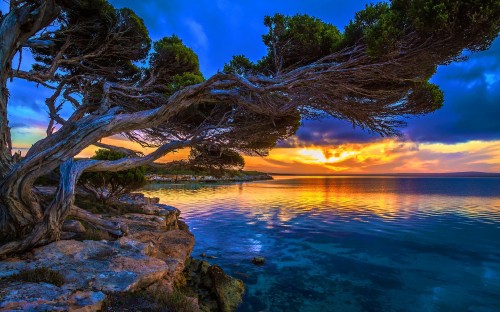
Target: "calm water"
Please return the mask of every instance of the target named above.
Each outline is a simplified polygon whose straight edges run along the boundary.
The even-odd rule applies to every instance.
[[[500,311],[500,178],[324,177],[277,177],[272,181],[218,185],[185,184],[181,185],[151,185],[145,193],[162,198],[160,202],[178,207],[197,238],[194,256],[204,253],[218,257],[209,261],[219,265],[231,274],[244,280],[248,290],[240,311]],[[264,256],[268,262],[259,268],[250,262],[253,256]]]

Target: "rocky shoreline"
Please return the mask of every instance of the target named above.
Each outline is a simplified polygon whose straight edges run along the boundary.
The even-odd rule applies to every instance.
[[[185,223],[179,220],[180,211],[173,207],[159,204],[158,199],[144,197],[141,193],[119,199],[119,204],[133,208],[134,213],[106,217],[111,221],[121,222],[127,234],[115,240],[79,240],[82,232],[86,231],[85,225],[76,220],[68,220],[63,229],[63,236],[67,238],[36,249],[29,253],[0,261],[0,311],[124,311],[123,304],[129,302],[126,311],[176,311],[181,303],[183,311],[234,311],[241,301],[245,289],[243,282],[225,274],[220,267],[190,257],[195,239]],[[48,276],[57,276],[57,279],[42,276],[39,281],[33,279],[41,272]]]

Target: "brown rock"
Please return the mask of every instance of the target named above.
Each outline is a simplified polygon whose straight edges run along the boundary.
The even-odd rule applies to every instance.
[[[215,291],[217,298],[219,309],[219,311],[226,312],[230,312],[235,311],[238,306],[242,301],[242,297],[245,291],[244,283],[240,280],[227,275],[224,272],[218,265],[214,265],[208,268],[208,274],[211,278],[213,283],[213,287]]]
[[[141,242],[146,242],[150,243],[154,246],[151,251],[150,256],[164,260],[168,266],[168,277],[173,280],[176,281],[182,276],[185,260],[188,259],[194,246],[195,240],[193,235],[189,232],[178,230],[173,230],[165,232],[144,231],[135,233],[130,235],[129,238]]]
[[[14,310],[25,311],[65,311],[86,312],[99,311],[106,296],[102,292],[86,291],[78,291],[74,292],[48,283],[25,283],[13,282],[0,289],[0,296],[2,300],[0,303],[0,311],[10,311]]]
[[[0,261],[0,271],[5,266],[10,276],[21,271],[38,267],[45,267],[61,273],[65,279],[63,288],[72,290],[81,289],[90,289],[96,291],[102,291],[106,293],[115,292],[133,291],[145,287],[160,280],[170,271],[165,261],[147,256],[147,252],[125,246],[124,242],[88,241],[81,242],[70,240],[54,242],[48,245],[34,250],[33,259],[29,262],[18,260],[16,264],[11,262],[7,265]]]
[[[217,265],[211,265],[206,261],[190,258],[186,263],[186,267],[184,273],[186,277],[187,286],[196,292],[199,296],[202,311],[222,311],[224,312],[235,311],[242,300],[243,295],[245,291],[245,287],[242,281],[229,276]]]

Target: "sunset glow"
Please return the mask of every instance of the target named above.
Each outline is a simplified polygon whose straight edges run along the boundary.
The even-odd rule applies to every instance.
[[[271,151],[268,157],[245,157],[246,169],[279,173],[310,174],[360,174],[486,171],[500,173],[500,122],[498,122],[500,93],[500,39],[496,39],[489,50],[472,54],[467,62],[456,62],[440,67],[432,79],[445,93],[445,102],[443,108],[429,115],[407,120],[409,126],[401,129],[407,141],[400,141],[395,138],[383,138],[353,127],[350,123],[328,118],[324,120],[303,120],[297,134]],[[154,3],[156,9],[149,11],[141,7],[137,8],[139,15],[147,17],[145,21],[154,40],[176,33],[199,55],[201,70],[206,78],[218,72],[233,55],[246,54],[252,60],[259,60],[266,51],[261,39],[264,28],[252,27],[245,29],[245,36],[241,36],[241,29],[237,27],[243,20],[248,25],[262,25],[263,16],[283,11],[293,15],[299,12],[321,17],[326,21],[343,28],[356,11],[364,8],[364,1],[336,3],[337,10],[323,10],[333,3],[316,6],[298,2],[260,4],[250,11],[237,9],[243,4],[229,2],[217,3],[218,9],[210,15],[195,10],[189,5],[179,4],[176,9],[163,7],[163,3]],[[8,111],[14,151],[21,151],[23,156],[35,142],[45,137],[48,118],[44,103],[45,99],[51,95],[52,91],[34,83],[15,78],[9,85],[10,98]],[[144,149],[118,135],[110,138],[104,138],[102,142],[126,147],[148,153],[154,149]],[[188,158],[189,150],[181,150],[161,158],[158,162],[166,162]],[[82,151],[78,157],[91,157],[97,148],[92,146]],[[30,55],[25,55],[20,69],[30,70]],[[118,6],[136,6],[134,1],[112,1]],[[159,22],[165,9],[170,15],[168,25]],[[68,118],[73,109],[65,105],[61,111],[62,117]],[[220,29],[229,32],[231,40],[230,46],[221,34]],[[226,18],[228,9],[235,18],[230,20]],[[214,19],[223,24],[212,23]],[[185,25],[198,25],[193,28]]]
[[[264,158],[254,157],[246,157],[247,169],[256,170],[263,170],[276,173],[317,174],[352,173],[356,174],[401,173],[447,172],[466,171],[477,171],[496,172],[500,171],[500,141],[472,141],[464,143],[454,144],[435,143],[431,144],[419,144],[412,142],[402,142],[392,139],[387,139],[371,143],[359,144],[345,144],[327,147],[321,146],[302,148],[279,148],[272,150],[269,156]]]

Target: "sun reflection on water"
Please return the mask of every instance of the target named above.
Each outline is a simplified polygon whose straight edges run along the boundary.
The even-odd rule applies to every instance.
[[[197,240],[193,256],[204,253],[216,256],[214,262],[233,274],[244,274],[247,293],[239,312],[264,311],[457,311],[470,310],[493,311],[500,305],[498,294],[500,290],[500,246],[497,238],[500,234],[500,179],[371,177],[276,177],[274,181],[226,184],[150,185],[145,193],[150,196],[160,197],[161,203],[173,205],[181,210]],[[266,264],[260,268],[250,262],[253,256],[266,257]]]
[[[291,177],[276,177],[276,181],[222,185],[196,185],[191,188],[183,186],[175,187],[170,186],[162,192],[157,192],[162,186],[151,187],[148,191],[151,195],[160,197],[161,202],[179,207],[187,218],[195,211],[204,210],[205,217],[217,212],[217,206],[222,206],[230,202],[237,207],[238,211],[258,220],[266,220],[271,223],[276,217],[283,224],[287,224],[299,214],[327,215],[340,221],[347,221],[353,218],[378,217],[388,222],[449,213],[459,214],[472,219],[486,218],[495,222],[500,220],[500,196],[483,197],[473,193],[469,196],[458,196],[446,193],[453,190],[453,187],[440,190],[434,187],[441,182],[436,179],[428,179],[430,184],[424,193],[415,189],[411,179],[401,179],[382,177],[367,177],[303,177],[297,182]],[[371,180],[377,180],[374,184]]]

